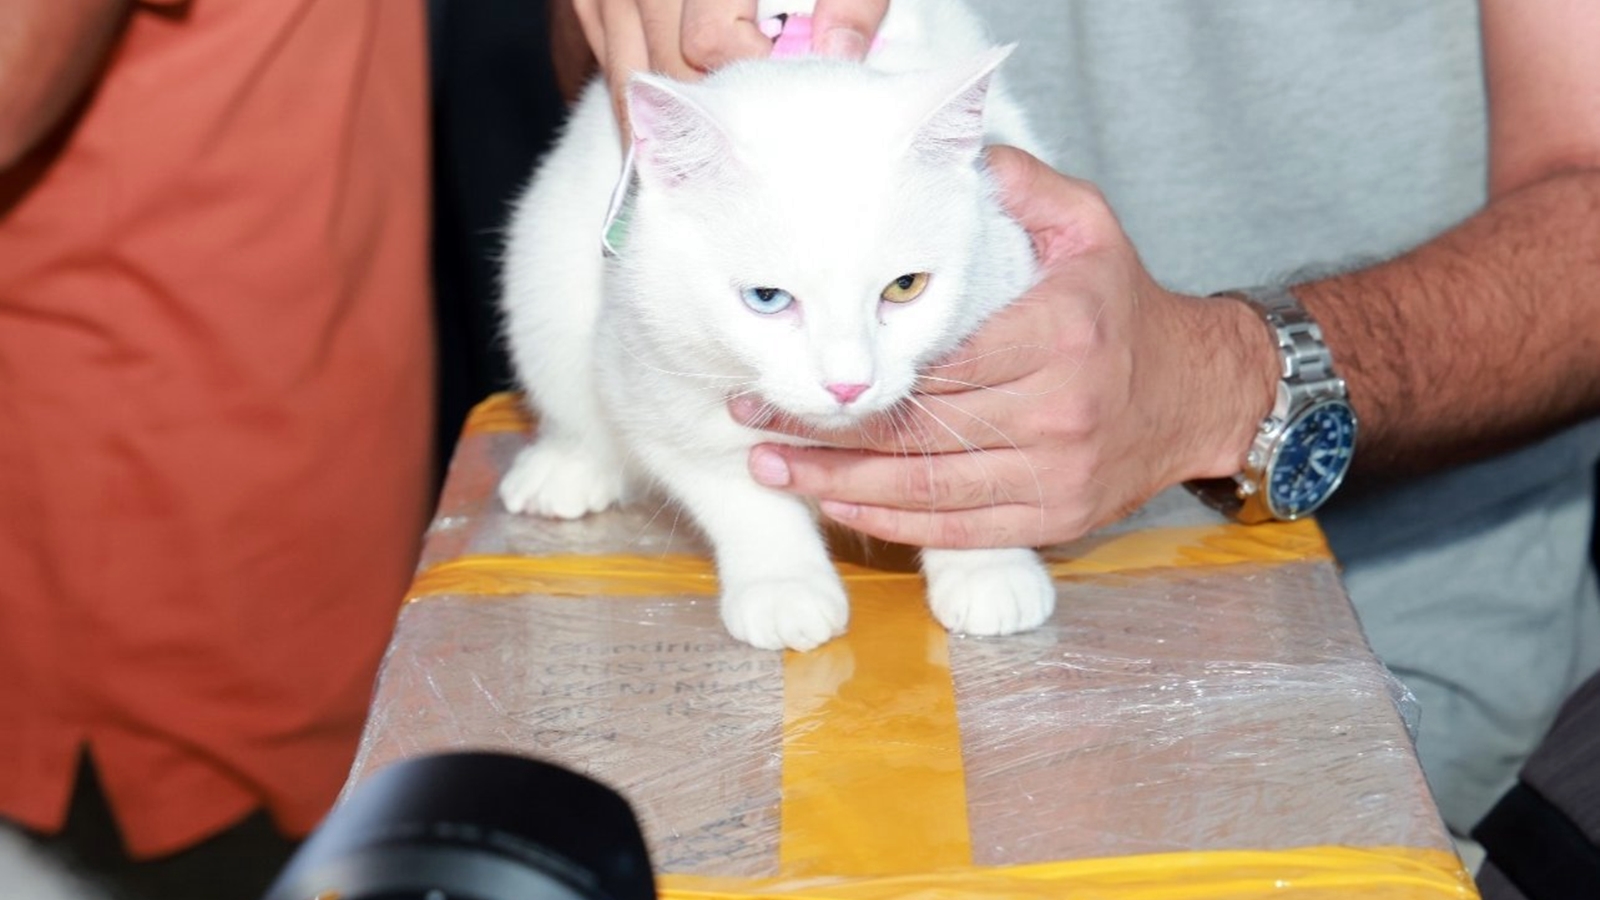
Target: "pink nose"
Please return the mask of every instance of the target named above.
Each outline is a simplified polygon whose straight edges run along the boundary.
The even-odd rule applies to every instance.
[[[852,383],[832,383],[825,387],[841,404],[849,404],[869,388],[870,384]]]

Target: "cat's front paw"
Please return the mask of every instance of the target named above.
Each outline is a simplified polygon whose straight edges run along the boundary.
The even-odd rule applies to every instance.
[[[975,635],[1006,635],[1035,628],[1049,618],[1055,605],[1055,586],[1036,554],[1029,550],[967,551],[924,551],[924,564],[930,608],[938,621],[951,632]]]
[[[563,519],[573,519],[608,508],[621,499],[625,485],[625,477],[620,465],[608,464],[604,456],[552,441],[541,441],[522,450],[499,484],[499,497],[509,511]]]
[[[843,633],[849,618],[849,607],[845,591],[836,574],[830,571],[813,576],[807,575],[737,583],[728,586],[721,599],[721,613],[726,629],[736,638],[761,649],[810,650]]]

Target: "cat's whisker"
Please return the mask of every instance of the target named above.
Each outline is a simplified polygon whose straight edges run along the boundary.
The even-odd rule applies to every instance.
[[[930,374],[934,370],[962,365],[1002,353],[1023,349],[1044,349],[1059,354],[1044,344],[1017,344],[1002,348],[998,348],[975,356],[927,366],[920,377],[926,381],[951,384],[976,390],[988,390],[1007,395],[1029,398],[1047,396],[1070,385],[1081,373],[1088,360],[1087,356],[1082,356],[1073,361],[1072,368],[1055,384],[1043,387],[1034,391],[1018,391],[993,385],[987,385]],[[1090,321],[1090,328],[1096,327],[1108,304],[1102,300]]]
[[[750,396],[760,397],[757,384],[753,381],[748,381],[743,385],[733,385],[734,390],[728,393],[720,393],[704,398],[704,404],[699,411],[709,414],[726,407],[727,403],[738,398]],[[762,406],[758,407],[758,412],[766,416],[761,422],[769,421],[773,413],[769,411],[771,404],[763,400]]]
[[[907,437],[916,445],[916,455],[920,458],[928,481],[933,481],[935,454],[931,450],[930,437],[917,428],[912,427],[916,420],[911,416],[910,409],[905,405],[900,405],[894,408],[896,414],[891,420],[903,456],[910,456]],[[927,506],[930,513],[936,510],[934,500],[930,496]]]
[[[1001,429],[984,419],[935,395],[923,395],[924,399],[941,403],[953,410],[959,412],[986,428],[1003,442],[1006,447],[1016,452],[1026,462],[1033,485],[1033,495],[1039,508],[1042,528],[1045,511],[1043,501],[1044,491],[1038,468],[1034,465],[1020,446]],[[942,427],[963,446],[966,452],[973,453],[980,465],[986,465],[983,456],[992,451],[967,439],[956,429],[919,399],[913,398],[913,402],[931,419]],[[1009,502],[1016,502],[1016,498],[1005,497],[997,498],[991,493],[991,504],[995,503],[997,499]]]
[[[925,414],[927,418],[939,426],[953,438],[965,452],[988,452],[986,448],[969,440],[924,403],[924,399],[941,402],[953,408],[960,409],[934,395],[924,395],[920,397],[913,395],[909,401]],[[987,426],[989,424],[967,412],[968,416]],[[1005,435],[997,429],[989,426],[996,434],[1005,439]]]
[[[683,512],[682,507],[670,499],[661,498],[649,518],[639,530],[639,535],[643,534],[668,510],[672,510],[672,519],[667,528],[667,537],[657,558],[665,558],[669,553],[672,546],[675,542],[678,528]]]
[[[663,501],[660,505],[660,509],[672,508],[673,512],[672,520],[668,530],[668,539],[669,543],[676,539],[677,532],[683,517],[684,511],[681,505],[667,501]]]
[[[642,536],[646,534],[654,524],[668,508],[674,506],[669,500],[661,500],[656,506],[649,517],[636,532],[634,540],[636,544]],[[677,516],[675,513],[673,523],[669,531],[666,547],[670,547],[672,540],[675,536],[675,529]],[[666,551],[665,546],[661,554],[665,555]]]
[[[1029,474],[1033,481],[1038,517],[1038,524],[1041,534],[1047,526],[1046,510],[1043,501],[1043,491],[1038,469],[1029,461]],[[963,439],[958,433],[956,436],[966,448],[965,452],[970,453],[977,464],[988,472],[988,462],[985,457],[994,451],[990,449]],[[989,487],[988,499],[991,510],[1001,505],[1018,502],[1017,498],[1001,494],[993,487]],[[1020,448],[1000,430],[985,422],[994,432],[1002,437],[1011,448],[1021,453]],[[922,406],[925,413],[947,429],[951,427],[932,411]],[[985,479],[991,483],[994,479]]]
[[[929,456],[932,436],[922,424],[919,419],[912,414],[912,405],[921,408],[914,395],[906,397],[905,402],[896,407],[897,419],[897,428],[911,435],[916,442],[920,453]]]
[[[987,467],[983,455],[988,452],[986,448],[967,441],[941,418],[917,399],[911,397],[911,403],[917,407],[923,414],[955,438],[962,448],[960,452],[969,453],[980,466]],[[939,452],[931,452],[932,435],[926,433],[920,428],[913,429],[926,440],[921,446],[929,481],[933,479],[933,459]],[[928,504],[931,512],[934,508],[934,501],[931,497]]]
[[[1083,355],[1072,361],[1072,366],[1056,384],[1043,388],[1032,396],[1044,396],[1066,388],[1074,382],[1088,363],[1088,355]],[[1108,307],[1107,301],[1102,300],[1091,319],[1090,324],[1091,330],[1098,325],[1099,320]]]
[[[1014,352],[1018,350],[1031,349],[1050,350],[1050,346],[1043,344],[1014,344],[1004,347],[997,348],[975,356],[968,356],[946,362],[930,364],[925,368],[930,369],[949,368],[969,364],[975,361],[1001,354]]]
[[[1053,392],[1056,388],[1033,391],[1021,391],[994,385],[987,385],[979,383],[924,374],[920,377],[926,381],[953,385],[974,390],[982,390],[1010,396],[1029,398],[1045,396]]]

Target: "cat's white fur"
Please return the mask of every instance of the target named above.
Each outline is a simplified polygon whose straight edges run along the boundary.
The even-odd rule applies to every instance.
[[[979,154],[984,141],[1035,147],[1019,109],[992,76],[1006,53],[989,46],[978,18],[958,0],[920,0],[892,5],[867,65],[812,58],[738,63],[689,86],[649,75],[635,79],[629,92],[640,184],[621,258],[602,262],[597,237],[622,159],[617,128],[602,83],[591,84],[515,212],[507,246],[503,305],[508,343],[518,375],[540,417],[537,441],[521,453],[499,488],[510,510],[570,519],[607,508],[653,483],[683,505],[714,546],[722,591],[721,616],[732,635],[759,647],[810,649],[843,632],[849,615],[846,596],[809,506],[798,498],[757,485],[745,468],[753,443],[786,439],[735,424],[725,406],[732,394],[753,393],[779,412],[826,427],[847,427],[904,403],[921,368],[952,349],[989,315],[1031,286],[1034,264],[1029,239],[1001,210]],[[923,551],[922,560],[933,614],[953,632],[1001,634],[1035,627],[1054,609],[1054,587],[1032,549]],[[746,307],[741,288],[780,287],[797,299],[787,311],[769,316]],[[924,294],[906,305],[881,301],[880,292],[900,275],[931,272]],[[810,12],[806,0],[763,1],[759,13]],[[870,384],[854,402],[840,403],[829,384]]]

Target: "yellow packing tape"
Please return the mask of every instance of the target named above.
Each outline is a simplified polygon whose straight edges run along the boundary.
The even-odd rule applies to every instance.
[[[1047,548],[1044,552],[1052,574],[1058,578],[1170,568],[1201,568],[1246,563],[1282,563],[1331,559],[1323,533],[1313,519],[1248,525],[1230,523],[1178,528],[1155,528],[1097,538],[1093,536],[1059,548]]]
[[[713,567],[703,558],[678,555],[643,557],[598,555],[526,556],[501,555],[467,555],[431,566],[416,577],[406,599],[411,602],[439,595],[478,595],[497,596],[536,594],[579,597],[600,594],[627,596],[716,596],[717,584]]]
[[[632,596],[716,595],[715,571],[707,559],[689,556],[564,555],[554,556],[470,555],[437,564],[419,574],[408,595],[408,602],[441,594],[515,595],[535,593],[574,596],[602,593]],[[1319,527],[1312,520],[1249,526],[1230,524],[1198,527],[1152,529],[1085,541],[1068,548],[1076,555],[1049,559],[1050,572],[1058,579],[1165,568],[1198,568],[1245,563],[1281,563],[1329,558]],[[879,570],[851,563],[839,563],[840,575],[850,584],[891,583],[920,588],[921,580],[917,573]]]
[[[845,635],[814,651],[785,655],[779,873],[785,879],[909,874],[971,865],[971,852],[960,735],[946,633],[927,611],[919,590],[893,589],[888,585],[851,584],[852,621]]]
[[[1456,855],[1445,851],[1400,847],[1358,848],[1328,846],[1278,850],[1211,851],[1142,855],[990,868],[979,867],[877,878],[789,880],[734,880],[667,874],[659,879],[662,900],[748,900],[767,897],[788,900],[951,900],[955,898],[1029,900],[1349,900],[1473,900],[1479,895]]]
[[[499,392],[491,395],[476,405],[470,410],[463,427],[463,437],[473,434],[532,431],[533,419],[522,402],[522,395],[514,392]]]

